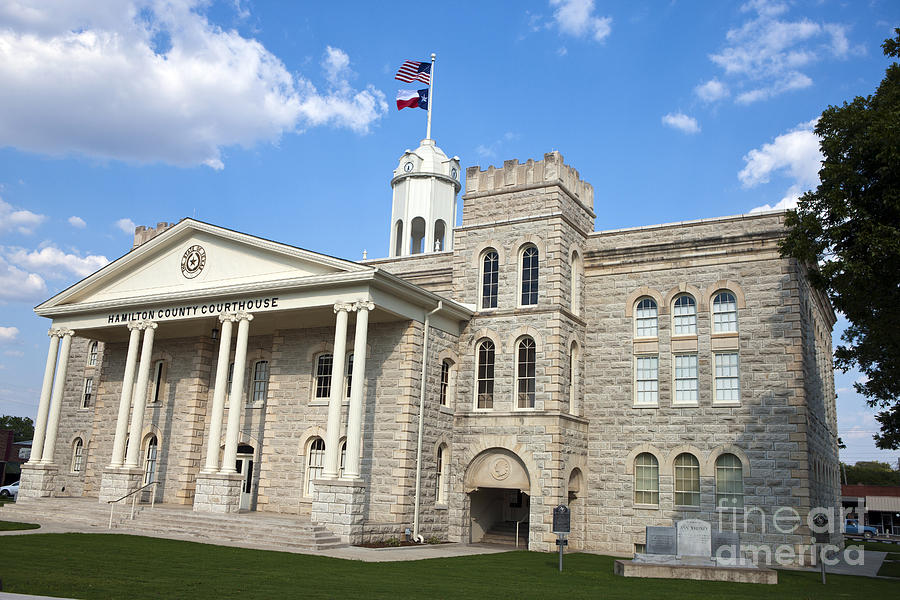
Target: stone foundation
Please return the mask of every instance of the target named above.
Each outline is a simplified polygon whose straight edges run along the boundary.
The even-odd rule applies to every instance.
[[[361,480],[315,480],[315,497],[312,504],[311,519],[313,523],[320,524],[339,537],[343,543],[356,544],[364,541],[365,506],[367,491],[366,484]]]
[[[200,473],[197,477],[194,495],[193,510],[199,512],[224,513],[237,513],[240,509],[241,492],[243,480],[241,473]]]
[[[99,496],[99,502],[104,503],[117,500],[140,487],[143,481],[143,470],[139,468],[116,468],[108,467],[103,471]]]
[[[20,486],[18,494],[18,498],[35,498],[50,497],[54,496],[56,491],[55,485],[59,468],[54,465],[44,465],[27,463],[21,466]]]
[[[778,575],[776,570],[761,568],[722,567],[714,566],[686,565],[642,563],[628,560],[615,560],[614,573],[620,576],[631,577],[671,579],[686,579],[706,581],[719,581],[744,583],[777,584]]]

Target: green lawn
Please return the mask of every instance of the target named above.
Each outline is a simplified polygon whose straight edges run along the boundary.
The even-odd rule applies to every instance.
[[[40,527],[38,524],[0,521],[0,531],[6,531],[23,530],[36,529]]]
[[[194,599],[255,598],[489,598],[644,598],[726,600],[757,598],[825,599],[830,598],[895,597],[899,584],[893,581],[830,575],[826,586],[821,585],[818,573],[780,571],[778,586],[621,578],[612,575],[614,558],[583,554],[567,555],[564,574],[557,573],[557,555],[521,552],[392,563],[365,563],[313,556],[215,546],[187,542],[111,534],[35,534],[15,538],[15,552],[5,552],[2,579],[4,592],[85,598],[190,598]]]

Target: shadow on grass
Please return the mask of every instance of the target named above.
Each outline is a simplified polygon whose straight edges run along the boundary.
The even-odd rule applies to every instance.
[[[27,523],[12,522],[6,521],[0,521],[0,531],[5,531],[28,530],[37,529],[41,526],[39,524]]]

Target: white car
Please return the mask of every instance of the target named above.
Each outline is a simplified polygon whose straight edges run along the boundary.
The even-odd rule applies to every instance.
[[[19,481],[14,483],[6,486],[0,487],[0,496],[6,498],[11,497],[16,500],[19,488]]]

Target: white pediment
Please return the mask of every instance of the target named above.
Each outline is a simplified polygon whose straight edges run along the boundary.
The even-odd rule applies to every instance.
[[[43,304],[39,308],[124,301],[151,296],[180,295],[191,293],[201,296],[214,293],[220,289],[271,284],[276,289],[280,282],[371,269],[360,265],[187,219]]]

